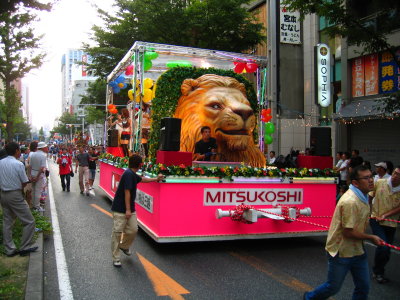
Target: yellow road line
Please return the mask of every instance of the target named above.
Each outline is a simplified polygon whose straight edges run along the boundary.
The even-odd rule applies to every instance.
[[[250,265],[259,271],[264,273],[280,283],[288,287],[297,291],[302,292],[313,290],[314,288],[305,283],[300,281],[297,279],[287,274],[275,267],[253,256],[242,255],[238,253],[234,252],[229,252],[229,254],[238,259]]]
[[[111,217],[112,217],[112,214],[108,211],[95,204],[90,204],[90,205],[98,210],[103,213]]]
[[[153,264],[141,255],[138,253],[136,253],[139,259],[144,267],[147,274],[149,278],[152,283],[157,296],[169,296],[173,300],[185,300],[180,294],[189,294],[190,292],[177,282],[165,273],[159,269]]]

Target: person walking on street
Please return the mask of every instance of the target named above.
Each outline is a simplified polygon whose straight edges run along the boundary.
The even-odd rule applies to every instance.
[[[3,213],[3,242],[7,256],[13,256],[19,253],[22,256],[26,255],[37,250],[38,246],[33,246],[33,241],[35,229],[35,221],[28,205],[23,196],[23,189],[29,180],[26,174],[25,167],[18,159],[21,153],[19,145],[13,141],[5,146],[8,156],[0,161],[0,186],[1,194],[0,201]],[[18,251],[12,237],[12,230],[15,222],[15,218],[19,219],[23,226],[23,232],[19,249]]]
[[[113,264],[116,267],[121,267],[120,256],[120,250],[126,255],[130,256],[131,254],[130,248],[136,236],[138,228],[135,210],[135,203],[137,187],[137,184],[141,182],[145,183],[159,181],[163,179],[163,175],[159,174],[156,178],[139,177],[136,173],[142,164],[142,158],[138,155],[132,155],[129,159],[128,164],[128,168],[121,177],[113,202],[111,209],[113,213],[113,223],[111,247]]]
[[[96,166],[98,158],[98,154],[96,152],[94,147],[91,147],[89,150],[89,156],[90,154],[89,163],[89,189],[92,190],[93,188],[93,184],[95,179],[96,173]]]
[[[32,184],[33,209],[43,212],[45,210],[41,206],[41,204],[44,205],[45,195],[46,195],[47,183],[46,173],[48,172],[47,163],[47,156],[48,148],[45,142],[39,142],[37,147],[37,151],[31,155],[29,165],[30,163],[28,176]]]
[[[73,173],[72,166],[72,160],[70,156],[67,152],[66,148],[62,148],[62,153],[58,159],[57,158],[57,162],[59,165],[59,173],[61,180],[62,190],[65,191],[70,192],[70,175],[72,171]]]
[[[383,242],[380,237],[365,233],[369,218],[370,212],[370,208],[368,200],[368,193],[374,188],[372,172],[364,166],[358,166],[351,170],[350,177],[351,183],[349,189],[340,199],[335,209],[329,230],[325,250],[326,248],[328,259],[328,276],[327,281],[312,291],[305,293],[303,299],[327,299],[335,294],[339,291],[348,272],[351,272],[355,286],[352,299],[367,299],[370,286],[370,280],[367,256],[364,249],[363,240],[371,240],[375,245],[379,245]]]
[[[375,196],[372,202],[372,210],[370,224],[373,233],[389,244],[393,244],[393,242],[397,226],[396,222],[387,221],[383,220],[388,218],[396,220],[400,220],[400,165],[394,169],[391,177],[383,179],[379,179],[376,183],[373,192],[371,192],[371,196]],[[373,271],[373,276],[376,281],[381,284],[389,282],[388,278],[384,277],[385,267],[389,261],[391,252],[390,247],[382,245],[376,248],[375,253]]]
[[[79,152],[76,157],[76,164],[75,173],[77,173],[79,166],[79,178],[80,194],[84,194],[85,193],[88,197],[89,195],[89,161],[90,157],[88,153],[84,151],[84,147],[80,145],[79,150]]]

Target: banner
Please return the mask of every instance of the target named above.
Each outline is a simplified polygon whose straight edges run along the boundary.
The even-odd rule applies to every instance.
[[[301,44],[301,32],[300,13],[296,11],[292,12],[288,11],[286,7],[282,3],[283,1],[281,0],[280,13],[280,42],[290,44]]]
[[[378,75],[379,67],[378,54],[373,54],[371,55],[365,56],[364,60],[365,68],[365,96],[374,95],[378,94],[379,90],[379,80],[378,82],[379,74]]]
[[[352,63],[352,97],[360,97],[365,95],[364,90],[365,75],[364,74],[364,57],[361,57],[354,59]]]
[[[382,52],[380,62],[380,66],[379,87],[380,93],[392,93],[398,90],[397,87],[398,84],[397,67],[396,63],[392,54],[388,52]]]

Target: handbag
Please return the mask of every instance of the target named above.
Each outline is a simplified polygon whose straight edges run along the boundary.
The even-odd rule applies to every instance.
[[[70,177],[74,177],[74,172],[72,170],[70,173]]]

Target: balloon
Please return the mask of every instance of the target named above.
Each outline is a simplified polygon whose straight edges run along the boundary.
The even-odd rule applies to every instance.
[[[271,108],[267,108],[269,109],[266,109],[266,114],[271,114]]]
[[[268,134],[266,133],[264,136],[264,140],[266,144],[271,144],[273,142],[273,138]]]
[[[140,95],[138,92],[135,100],[136,103],[140,103]]]
[[[145,52],[145,60],[152,60],[157,58],[158,57],[158,53],[153,51],[149,51]]]
[[[112,109],[116,107],[115,106],[114,104],[110,104],[106,107],[110,110]]]
[[[123,83],[125,81],[125,77],[122,75],[120,75],[120,76],[116,78],[115,82],[118,83]]]
[[[267,115],[264,119],[265,119],[265,122],[269,122],[272,118],[272,116],[271,115]]]
[[[235,65],[234,70],[235,73],[240,74],[242,73],[245,67],[245,64],[241,62],[234,62]]]
[[[124,83],[118,83],[118,87],[122,89],[124,87]]]
[[[266,133],[271,134],[275,132],[275,127],[273,123],[269,122],[267,124],[266,122],[264,126],[265,132]]]
[[[134,67],[133,65],[129,65],[125,70],[125,75],[133,75]]]
[[[118,112],[118,110],[116,108],[112,110],[111,109],[110,113],[115,114],[119,113]]]
[[[152,98],[155,98],[156,92],[156,88],[157,86],[155,82],[152,90],[153,92]]]
[[[134,98],[133,93],[133,89],[130,89],[128,92],[128,96],[131,101],[133,101],[133,96]]]
[[[143,101],[146,103],[150,102],[152,99],[152,94],[153,94],[151,89],[144,89],[144,94]]]
[[[114,87],[113,89],[113,93],[117,94],[118,93],[120,92],[120,88],[118,87]]]
[[[254,72],[258,69],[258,65],[254,63],[248,63],[245,65],[245,69],[248,73],[252,73]]]
[[[166,63],[166,65],[168,68],[179,67],[192,67],[192,63],[190,61],[186,61],[182,60],[183,61],[170,61]]]
[[[144,81],[144,89],[150,89],[153,85],[153,80],[150,78],[145,78]]]
[[[144,71],[147,71],[152,68],[152,64],[151,60],[145,60],[144,63]]]

